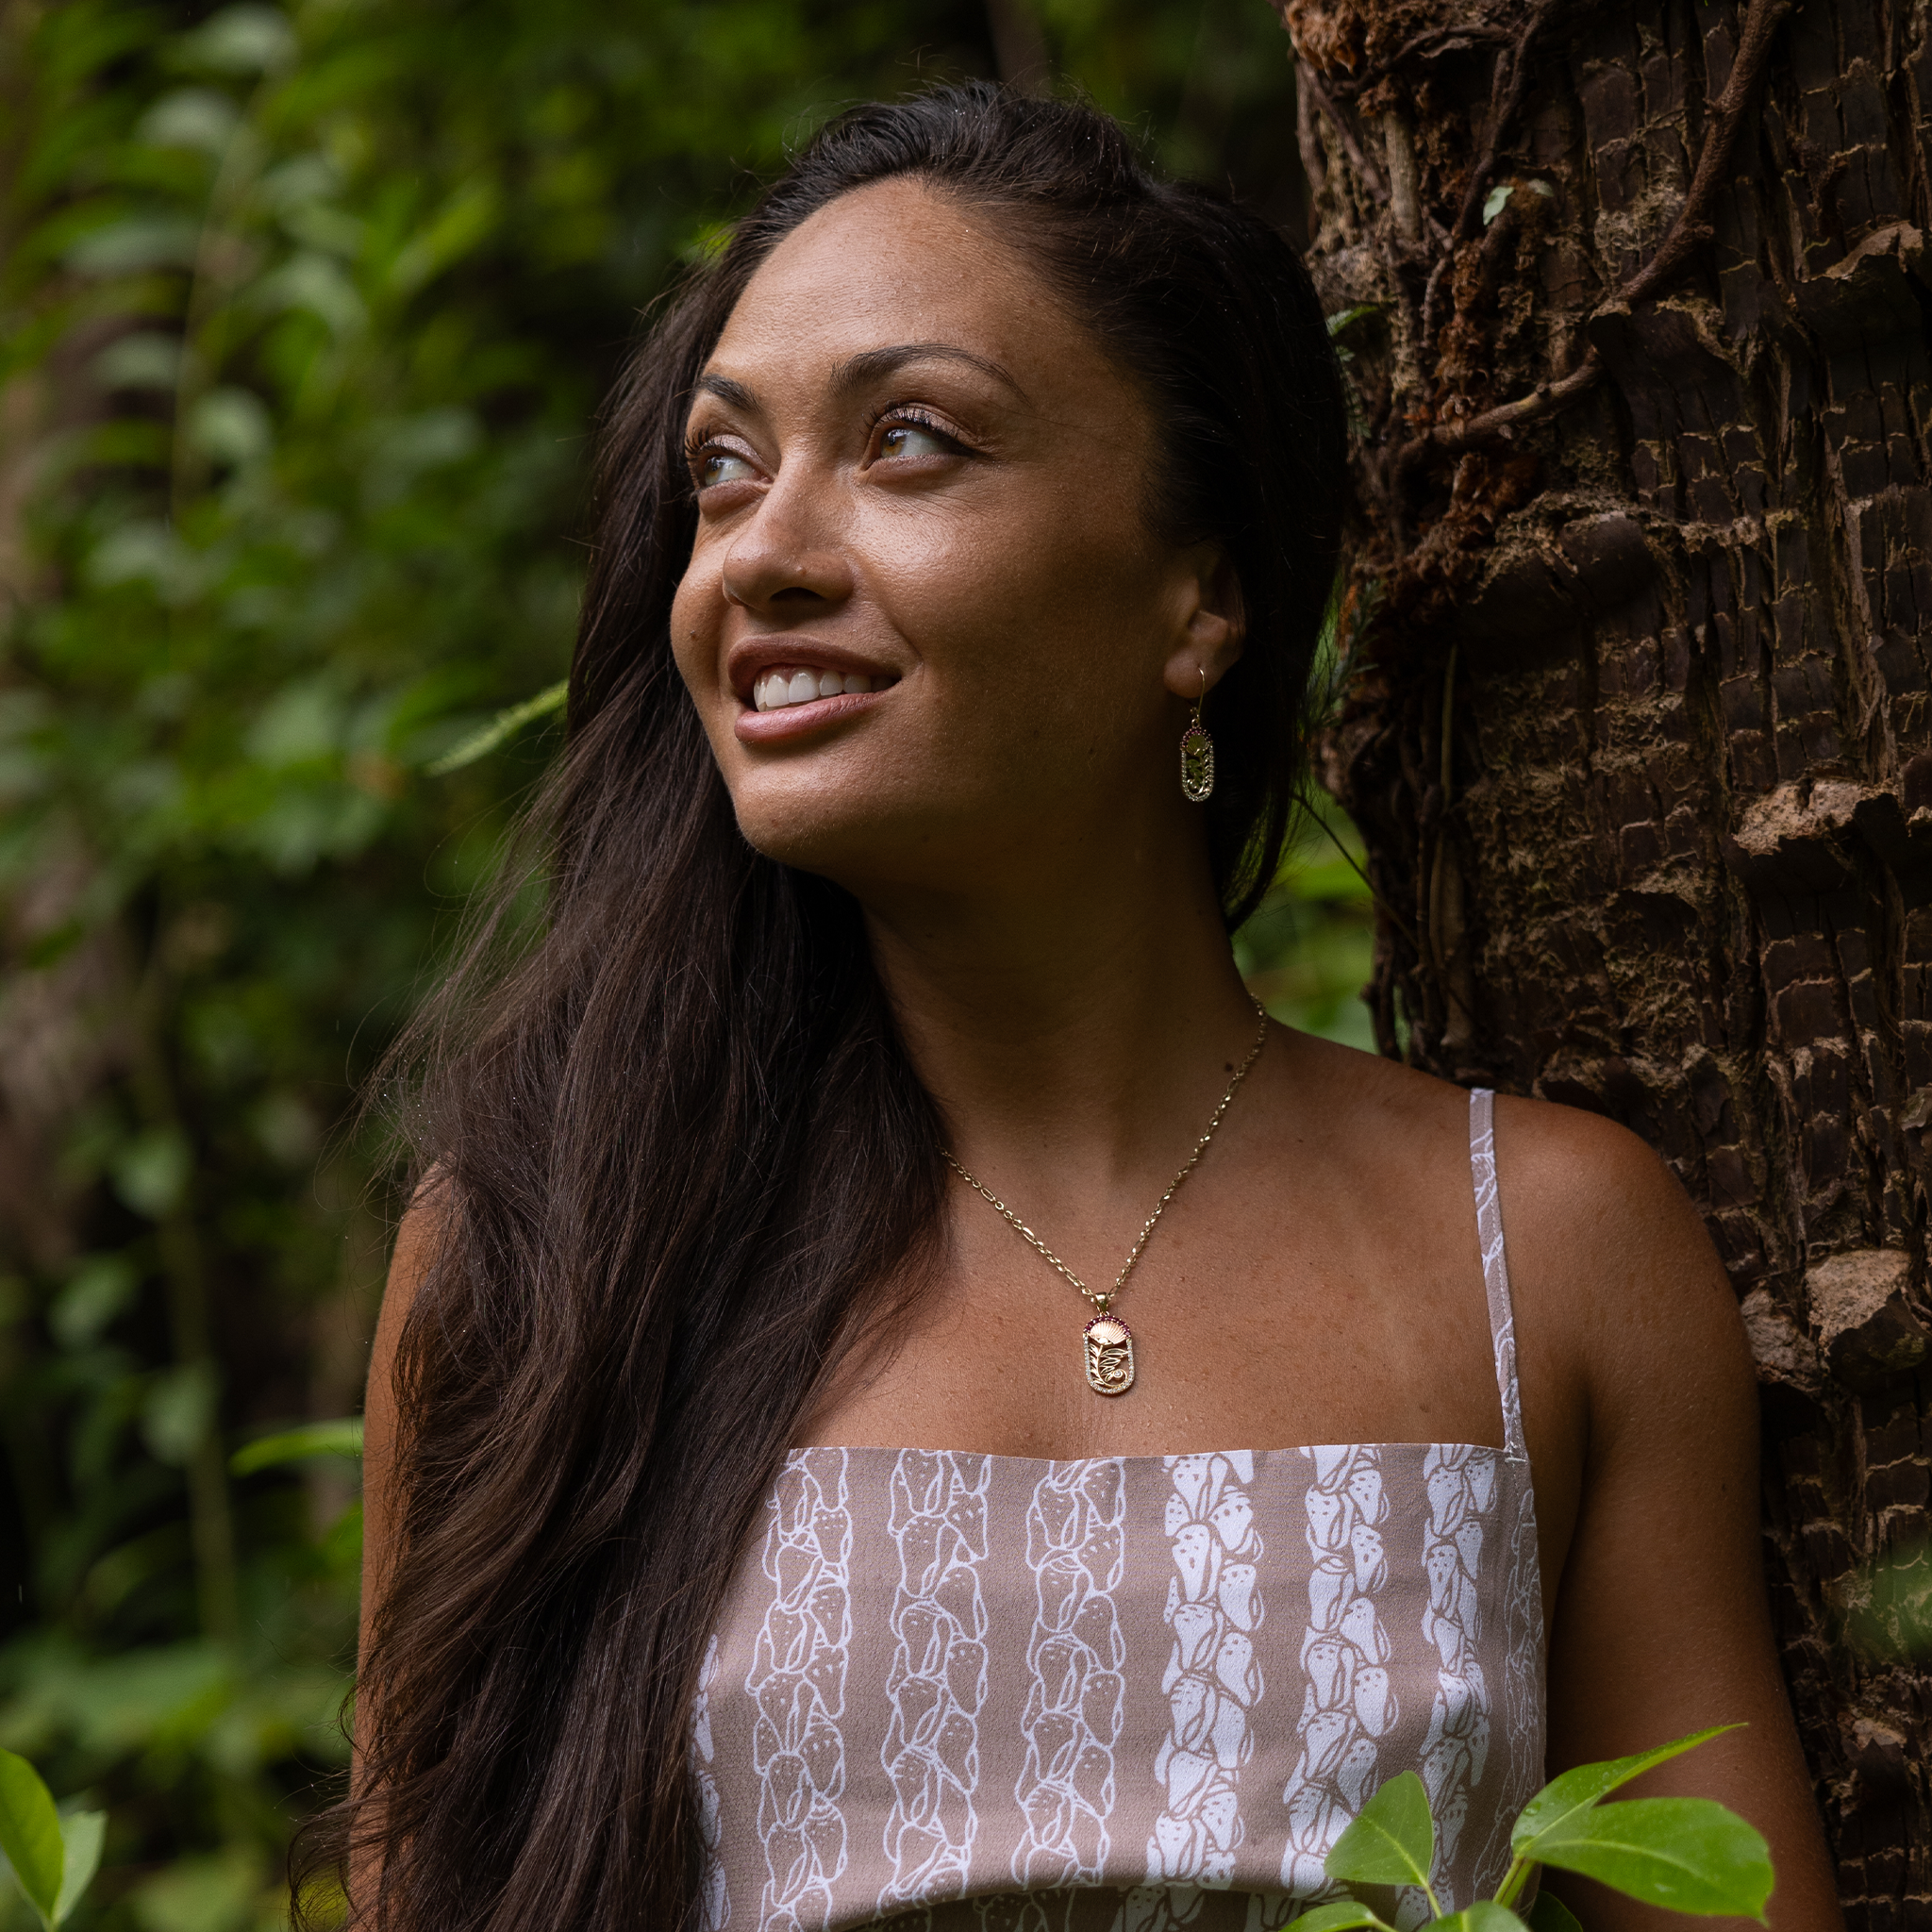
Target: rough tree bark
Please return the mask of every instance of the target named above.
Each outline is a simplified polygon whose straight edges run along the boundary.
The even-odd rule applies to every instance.
[[[1323,775],[1365,830],[1382,916],[1372,1000],[1383,1048],[1442,1074],[1590,1107],[1627,1123],[1664,1153],[1701,1205],[1742,1299],[1765,1386],[1767,1545],[1782,1642],[1854,1928],[1932,1927],[1932,1678],[1857,1635],[1874,1564],[1905,1556],[1924,1596],[1932,1387],[1925,1247],[1932,1132],[1932,564],[1927,0],[1285,0],[1296,54],[1317,273],[1348,355],[1359,407],[1358,517],[1341,629],[1347,678]]]

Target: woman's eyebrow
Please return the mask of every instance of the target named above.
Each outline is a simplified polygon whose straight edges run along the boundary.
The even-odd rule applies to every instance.
[[[757,411],[758,406],[754,392],[744,384],[725,375],[708,372],[699,376],[693,385],[693,393],[710,393],[735,407],[750,411]]]
[[[1029,400],[1021,385],[1003,365],[957,345],[939,341],[898,344],[859,352],[839,366],[831,382],[836,391],[846,392],[872,385],[913,362],[937,359],[959,362],[993,378],[1013,392],[1023,403]],[[693,392],[713,394],[731,406],[755,414],[760,407],[754,391],[740,380],[715,372],[705,372],[693,383]]]
[[[841,391],[863,387],[891,375],[910,362],[934,359],[957,361],[973,368],[1003,384],[1024,402],[1028,400],[1023,388],[1007,369],[997,362],[952,343],[938,341],[923,341],[890,346],[860,352],[842,364],[833,379]]]

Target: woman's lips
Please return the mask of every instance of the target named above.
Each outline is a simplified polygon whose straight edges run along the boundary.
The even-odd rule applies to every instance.
[[[806,736],[876,704],[898,679],[891,675],[833,669],[827,665],[772,665],[758,675],[735,722],[735,734],[741,744],[769,744]]]
[[[740,743],[763,745],[806,736],[828,724],[846,718],[879,703],[886,694],[885,691],[831,697],[778,710],[760,712],[748,708],[741,709],[735,723],[735,734]]]
[[[862,694],[891,680],[862,672],[843,671],[833,667],[778,665],[771,666],[758,674],[752,686],[751,702],[759,712],[802,705],[841,694]]]

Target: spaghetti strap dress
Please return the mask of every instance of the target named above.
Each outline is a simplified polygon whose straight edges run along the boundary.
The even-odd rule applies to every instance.
[[[1421,1774],[1436,1823],[1434,1890],[1445,1911],[1489,1894],[1508,1864],[1508,1825],[1543,1779],[1544,1643],[1533,1491],[1523,1430],[1489,1091],[1471,1098],[1472,1175],[1502,1411],[1504,1447],[1390,1441],[1057,1460],[910,1448],[820,1446],[789,1454],[708,1642],[691,1722],[691,1767],[704,1843],[703,1907],[709,1932],[821,1932],[874,1924],[932,1932],[1270,1932],[1341,1890],[1324,1876],[1324,1856],[1371,1793],[1404,1771]],[[1382,1899],[1398,1926],[1428,1916],[1420,1889]]]

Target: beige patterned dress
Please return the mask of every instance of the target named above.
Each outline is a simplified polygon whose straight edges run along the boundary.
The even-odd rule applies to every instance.
[[[1438,1826],[1436,1890],[1447,1910],[1483,1894],[1507,1864],[1507,1824],[1542,1779],[1543,1638],[1532,1486],[1523,1436],[1487,1091],[1472,1095],[1472,1163],[1504,1421],[1504,1451],[1456,1443],[1372,1443],[1055,1461],[919,1449],[821,1447],[790,1455],[706,1657],[691,1752],[706,1837],[705,1907],[711,1932],[825,1932],[860,1925],[1058,1932],[1263,1932],[1336,1891],[1322,1873],[1326,1848],[1380,1782],[1412,1769],[1425,1781]],[[1402,1925],[1424,1917],[1420,1892],[1385,1901]]]

